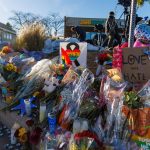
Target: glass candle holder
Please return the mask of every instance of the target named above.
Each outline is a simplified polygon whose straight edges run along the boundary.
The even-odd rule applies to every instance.
[[[39,119],[40,123],[43,122],[46,116],[46,103],[45,102],[41,102],[40,104],[40,108]]]
[[[25,108],[27,116],[30,116],[31,114],[31,101],[28,99],[26,99],[24,100]]]

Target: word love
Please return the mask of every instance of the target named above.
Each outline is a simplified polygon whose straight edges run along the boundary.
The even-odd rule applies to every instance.
[[[128,64],[132,65],[137,64],[146,65],[147,63],[148,58],[147,55],[143,55],[137,56],[133,55],[129,55],[126,59],[126,61],[124,57],[123,59],[123,64]]]

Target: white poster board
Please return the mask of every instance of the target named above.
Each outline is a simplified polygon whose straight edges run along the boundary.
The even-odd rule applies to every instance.
[[[86,67],[87,65],[87,43],[85,42],[81,42],[77,43],[73,42],[63,42],[61,43],[60,44],[60,63],[62,64],[69,65],[73,65]]]

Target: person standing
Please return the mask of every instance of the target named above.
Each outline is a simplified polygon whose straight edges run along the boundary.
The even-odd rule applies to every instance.
[[[73,28],[72,26],[71,31],[76,33],[76,35],[80,42],[82,42],[86,40],[86,32],[83,30],[78,26],[74,27]]]
[[[104,26],[100,24],[96,24],[94,28],[94,31],[97,32],[94,36],[93,39],[94,40],[92,40],[94,45],[102,46],[103,43],[106,38],[106,34],[104,32]]]
[[[109,18],[106,20],[105,27],[105,32],[107,35],[107,37],[103,44],[103,47],[108,46],[108,48],[112,48],[113,46],[114,39],[116,39],[118,44],[120,45],[121,43],[121,38],[119,34],[118,35],[119,30],[118,32],[118,26],[114,15],[115,15],[113,11],[112,10],[109,14]]]

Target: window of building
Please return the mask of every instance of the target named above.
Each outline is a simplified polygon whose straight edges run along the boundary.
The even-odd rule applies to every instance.
[[[10,37],[9,35],[11,34],[7,33],[7,38],[9,41]]]
[[[12,40],[12,34],[10,34],[10,40]]]
[[[4,32],[3,36],[4,34],[4,39],[7,39],[7,33]]]

